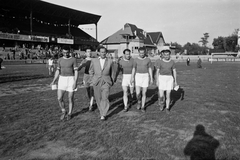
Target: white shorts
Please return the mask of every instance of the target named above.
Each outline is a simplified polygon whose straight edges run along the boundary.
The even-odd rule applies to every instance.
[[[158,85],[159,90],[172,90],[173,89],[173,85],[174,81],[173,76],[169,75],[159,75],[159,80],[158,78],[159,82],[159,87]]]
[[[58,85],[58,89],[61,90],[70,92],[77,91],[73,89],[73,87],[75,80],[74,76],[59,76]]]
[[[125,86],[134,87],[132,83],[131,85],[131,74],[123,74],[122,82],[122,86]]]
[[[135,85],[140,87],[144,87],[145,88],[149,86],[149,74],[147,73],[136,73],[135,78]]]

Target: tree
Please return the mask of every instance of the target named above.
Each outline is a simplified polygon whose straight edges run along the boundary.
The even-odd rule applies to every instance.
[[[226,52],[224,51],[236,52],[237,50],[238,34],[239,29],[235,29],[231,35],[227,37],[222,37],[214,38],[212,45],[214,46],[214,50],[217,51],[222,51]]]
[[[209,34],[210,33],[205,33],[203,34],[204,36],[200,38],[202,39],[198,42],[202,43],[202,46],[206,48],[208,42]]]
[[[221,37],[221,36],[217,38],[215,38],[213,39],[213,43],[212,44],[215,50],[224,50],[224,52],[226,47],[225,42],[225,37]]]
[[[206,52],[204,52],[204,47],[198,46],[200,45],[196,43],[192,43],[192,45],[190,42],[186,42],[188,43],[183,46],[183,50],[187,50],[187,54],[190,55],[195,55],[206,54]]]
[[[183,51],[183,47],[179,44],[176,42],[171,42],[171,46],[175,46],[176,47],[175,52],[176,53],[182,53]]]

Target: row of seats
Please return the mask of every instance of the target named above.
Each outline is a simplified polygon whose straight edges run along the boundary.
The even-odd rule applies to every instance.
[[[5,19],[1,17],[0,20],[0,31],[10,33],[18,33],[18,30],[20,34],[31,34],[30,29],[30,24],[29,20],[25,19]],[[69,37],[68,32],[68,26],[57,26],[49,25],[42,23],[37,22],[33,20],[32,31],[33,34],[36,35],[52,36],[65,37]],[[80,29],[75,27],[71,27],[70,30],[72,36],[75,37],[79,37],[85,39],[92,39],[92,37]]]

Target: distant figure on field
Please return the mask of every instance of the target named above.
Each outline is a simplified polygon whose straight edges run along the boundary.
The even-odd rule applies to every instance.
[[[202,61],[200,57],[198,55],[197,68],[202,68]]]
[[[190,58],[188,56],[187,61],[187,66],[190,66]]]
[[[46,62],[48,69],[50,77],[53,73],[54,69],[54,61],[52,57],[47,61],[47,64]]]

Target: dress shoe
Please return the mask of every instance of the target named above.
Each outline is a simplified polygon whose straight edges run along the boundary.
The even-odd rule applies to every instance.
[[[66,111],[62,111],[62,113],[60,119],[61,120],[63,120],[67,114],[67,112]]]
[[[100,121],[105,121],[105,117],[103,116],[102,115],[100,119],[102,120]]]

